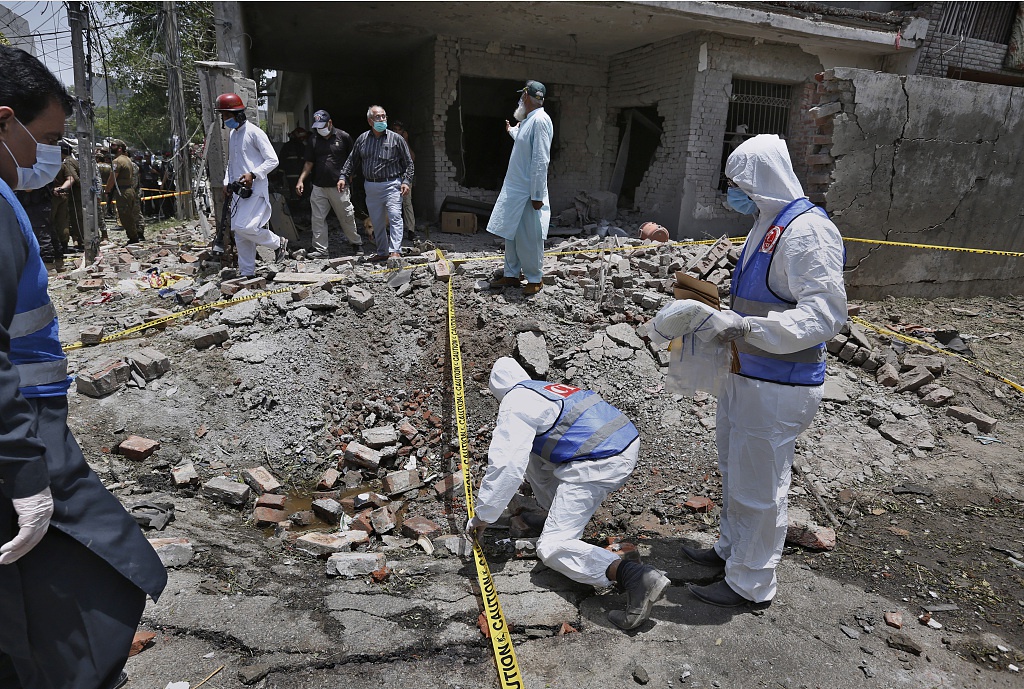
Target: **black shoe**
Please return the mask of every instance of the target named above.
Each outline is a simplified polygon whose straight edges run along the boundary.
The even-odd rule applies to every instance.
[[[703,602],[716,606],[726,608],[731,608],[754,603],[734,591],[723,579],[710,585],[702,586],[688,585],[688,589],[695,597]]]
[[[110,689],[120,689],[126,684],[128,677],[126,671],[121,671],[117,679]]]
[[[284,237],[280,237],[280,246],[275,250],[275,262],[279,263],[288,257],[287,250],[288,243],[288,239]]]
[[[686,546],[682,546],[681,549],[684,556],[695,563],[702,565],[721,569],[725,567],[726,561],[718,555],[717,551],[713,547],[705,549],[693,548]]]
[[[642,565],[646,570],[643,575],[635,585],[626,591],[627,597],[627,603],[624,610],[616,610],[608,612],[608,619],[621,629],[630,630],[639,626],[648,619],[654,603],[658,601],[671,582],[662,572],[647,565]]]

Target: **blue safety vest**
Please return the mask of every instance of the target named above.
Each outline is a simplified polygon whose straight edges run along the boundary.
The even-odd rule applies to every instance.
[[[60,344],[56,311],[47,293],[47,272],[40,255],[40,249],[26,213],[9,186],[0,179],[0,195],[12,206],[28,248],[27,259],[19,281],[15,313],[8,330],[10,341],[9,359],[18,372],[21,380],[20,392],[25,398],[61,396],[66,394],[71,380],[67,374],[67,360]]]
[[[553,463],[563,463],[572,461],[602,459],[620,454],[639,437],[639,432],[624,414],[592,391],[584,390],[565,384],[528,380],[513,386],[529,389],[560,405],[560,413],[554,424],[546,431],[537,436],[533,445],[533,453]]]
[[[731,282],[732,309],[744,316],[767,317],[770,313],[784,311],[795,307],[797,303],[784,298],[775,293],[768,284],[768,277],[775,250],[786,228],[798,217],[811,211],[827,219],[827,213],[803,197],[791,202],[777,215],[761,243],[755,247],[749,243],[745,245]],[[789,354],[778,354],[767,352],[741,339],[735,342],[739,356],[740,369],[738,374],[745,377],[782,384],[802,386],[817,386],[824,382],[826,363],[825,345],[821,344]],[[747,262],[746,255],[751,251],[757,251]]]

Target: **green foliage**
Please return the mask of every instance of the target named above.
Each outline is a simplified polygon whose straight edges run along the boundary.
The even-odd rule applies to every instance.
[[[109,136],[124,139],[132,147],[160,151],[170,150],[171,131],[167,90],[168,84],[162,3],[133,1],[129,2],[103,2],[106,23],[130,22],[113,29],[104,30],[101,35],[103,51],[93,49],[94,72],[108,72],[111,92],[122,88],[130,94],[125,100],[120,100],[115,109],[99,108],[96,113],[96,137]],[[180,1],[176,3],[181,47],[182,77],[189,132],[197,131],[193,141],[202,141],[200,99],[195,61],[216,59],[216,40],[212,2]],[[98,57],[105,65],[97,64]]]

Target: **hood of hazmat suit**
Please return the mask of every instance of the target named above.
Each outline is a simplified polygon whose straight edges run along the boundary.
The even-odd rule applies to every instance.
[[[511,388],[520,383],[530,379],[529,375],[518,362],[509,357],[500,357],[493,365],[489,381],[489,390],[500,402]]]

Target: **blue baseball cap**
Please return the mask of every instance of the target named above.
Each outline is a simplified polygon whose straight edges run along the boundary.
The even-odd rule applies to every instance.
[[[529,95],[539,100],[543,100],[546,95],[546,87],[540,82],[533,80],[528,80],[523,88],[518,91],[519,93],[525,92]]]
[[[313,118],[312,128],[317,129],[321,129],[326,128],[328,123],[332,118],[326,110],[319,110],[314,113]]]

